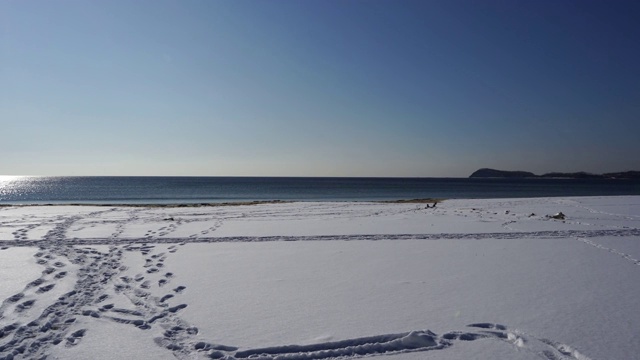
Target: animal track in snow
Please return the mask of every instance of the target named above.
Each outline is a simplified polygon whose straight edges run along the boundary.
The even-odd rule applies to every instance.
[[[585,238],[579,237],[575,237],[575,239],[584,243],[592,246],[599,249],[607,251],[613,254],[617,255],[626,260],[636,265],[640,265],[640,260],[637,259],[628,254],[625,253],[612,248],[607,247]]]

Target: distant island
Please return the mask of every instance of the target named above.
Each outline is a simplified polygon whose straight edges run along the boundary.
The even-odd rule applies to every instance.
[[[469,176],[471,178],[557,178],[580,179],[640,179],[640,171],[631,171],[599,174],[595,174],[584,172],[565,173],[557,172],[548,173],[541,175],[537,175],[533,173],[525,171],[506,171],[487,168],[483,168],[476,171]]]

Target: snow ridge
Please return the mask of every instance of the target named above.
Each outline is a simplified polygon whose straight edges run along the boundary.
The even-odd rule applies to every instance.
[[[290,359],[320,359],[378,354],[411,350],[425,350],[442,349],[450,344],[443,341],[438,341],[437,335],[428,330],[421,330],[397,334],[390,334],[359,338],[334,342],[329,342],[302,346],[298,345],[279,346],[273,347],[240,351],[236,352],[234,357],[238,359],[247,358],[264,360],[285,358]]]

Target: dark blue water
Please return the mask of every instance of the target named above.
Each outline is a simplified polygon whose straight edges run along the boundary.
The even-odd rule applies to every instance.
[[[570,179],[500,179],[436,178],[289,178],[257,177],[17,177],[0,177],[0,204],[86,203],[105,204],[157,204],[229,202],[263,200],[340,201],[394,200],[424,198],[491,198],[620,195],[640,195],[640,180]]]

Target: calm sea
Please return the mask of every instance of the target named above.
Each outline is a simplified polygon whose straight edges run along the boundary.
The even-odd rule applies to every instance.
[[[548,179],[408,178],[317,178],[231,177],[5,177],[0,177],[0,204],[62,204],[66,203],[123,204],[157,204],[229,202],[263,200],[340,201],[396,200],[422,198],[492,198],[572,196],[625,195],[640,195],[640,180]]]

